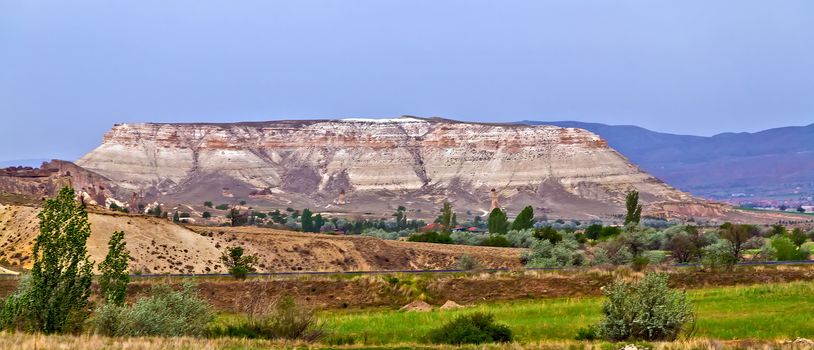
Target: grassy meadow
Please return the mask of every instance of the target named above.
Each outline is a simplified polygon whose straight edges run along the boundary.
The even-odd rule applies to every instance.
[[[422,343],[428,331],[460,314],[476,311],[492,312],[498,322],[508,325],[515,332],[517,342],[526,343],[572,340],[576,334],[577,329],[597,322],[601,316],[602,298],[583,298],[579,299],[543,299],[481,304],[473,307],[454,311],[412,312],[401,312],[394,310],[353,310],[324,312],[320,316],[330,327],[335,337],[351,337],[356,344]],[[739,339],[779,340],[814,336],[814,282],[794,282],[788,283],[691,290],[688,294],[693,304],[697,321],[693,338],[726,340]]]

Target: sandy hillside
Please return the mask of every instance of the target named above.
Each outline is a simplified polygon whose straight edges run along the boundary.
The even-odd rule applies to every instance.
[[[87,248],[94,261],[101,262],[107,251],[107,243],[113,231],[125,230],[127,243],[132,256],[131,271],[145,273],[221,273],[226,271],[218,261],[222,251],[228,246],[243,246],[249,254],[259,256],[260,272],[311,271],[341,271],[431,269],[454,268],[460,255],[465,253],[475,257],[484,267],[519,267],[519,249],[458,246],[381,240],[367,237],[334,236],[255,228],[186,227],[158,218],[92,211],[89,215],[92,231]],[[31,267],[30,251],[38,231],[37,208],[32,206],[0,204],[0,259],[4,259],[11,266]]]

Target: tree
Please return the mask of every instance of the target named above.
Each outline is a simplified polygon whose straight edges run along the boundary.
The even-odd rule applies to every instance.
[[[507,216],[505,212],[499,208],[494,208],[490,213],[488,220],[488,229],[490,233],[495,234],[507,234],[509,225],[507,220]]]
[[[801,213],[805,213],[805,209],[801,206],[798,206],[796,210],[797,212]]]
[[[301,221],[302,231],[305,232],[312,232],[313,230],[313,223],[312,212],[307,208],[303,210],[301,217]]]
[[[537,229],[533,234],[534,237],[540,240],[548,240],[550,243],[555,244],[563,240],[563,235],[558,232],[557,230],[550,226],[547,226]]]
[[[16,293],[7,299],[0,311],[0,328],[15,328],[28,331],[47,333],[58,333],[78,331],[88,315],[88,300],[91,293],[91,288],[93,263],[90,259],[86,247],[86,242],[91,233],[88,215],[83,206],[79,205],[74,201],[75,193],[71,187],[63,187],[55,198],[46,200],[38,216],[40,223],[40,232],[34,243],[32,252],[33,266],[29,278]]]
[[[113,233],[108,244],[109,248],[108,252],[103,262],[99,264],[99,270],[101,274],[99,281],[100,291],[105,301],[118,306],[122,306],[125,300],[127,284],[129,283],[129,277],[127,273],[128,263],[130,256],[127,249],[123,231],[118,231]]]
[[[592,224],[585,229],[584,232],[585,237],[589,238],[590,239],[595,240],[599,238],[602,232],[603,226],[600,224]]]
[[[209,201],[205,201],[203,205],[206,207],[211,208],[213,207],[213,202]]]
[[[180,216],[178,211],[175,211],[173,215],[173,222],[177,223],[180,222]]]
[[[808,238],[804,232],[801,228],[794,228],[789,235],[789,237],[794,244],[798,247],[802,246],[807,240],[807,238]]]
[[[313,232],[317,233],[321,231],[322,226],[324,226],[325,222],[321,214],[318,214],[314,216],[312,231]]]
[[[202,214],[202,218],[206,219],[211,218],[211,213],[207,211],[204,211]]]
[[[624,225],[631,223],[639,224],[641,217],[642,205],[639,204],[639,194],[636,190],[628,192],[626,199],[626,206],[627,212],[625,218]]]
[[[526,206],[518,215],[513,222],[511,226],[511,230],[518,230],[531,229],[534,224],[534,214],[532,206]]]
[[[247,274],[256,272],[254,266],[257,262],[257,258],[254,256],[244,255],[244,249],[240,246],[236,247],[227,248],[225,252],[221,255],[221,260],[227,268],[230,274],[237,279],[244,279]]]
[[[406,228],[407,224],[406,213],[405,214],[406,208],[403,206],[399,206],[394,214],[391,215],[395,217],[396,224],[396,228],[400,230],[401,229]]]
[[[442,232],[447,233],[451,232],[451,228],[452,226],[454,213],[451,204],[448,202],[444,202],[443,207],[441,211],[442,214],[439,218],[439,222],[442,226]]]
[[[758,231],[755,226],[742,224],[732,224],[727,222],[720,226],[720,237],[732,242],[733,256],[736,260],[740,260],[742,251],[742,245],[752,237],[756,235]],[[783,228],[784,232],[785,228]]]

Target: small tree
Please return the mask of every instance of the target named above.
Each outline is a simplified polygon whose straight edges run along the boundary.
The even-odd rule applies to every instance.
[[[732,254],[736,260],[740,260],[743,248],[742,249],[743,244],[758,233],[758,230],[755,226],[742,224],[732,224],[727,222],[720,226],[719,232],[721,237],[731,242],[732,244]],[[785,228],[781,227],[785,233]]]
[[[241,247],[232,247],[227,249],[221,256],[221,260],[227,268],[230,274],[237,279],[243,279],[248,275],[246,274],[257,272],[254,266],[257,262],[257,258],[254,256],[244,255],[244,249]]]
[[[488,220],[488,229],[490,233],[497,234],[507,234],[509,226],[507,219],[506,213],[499,208],[494,208],[490,213]]]
[[[213,202],[209,201],[205,201],[203,205],[206,207],[211,208],[213,208]]]
[[[639,195],[638,191],[629,191],[626,197],[626,206],[627,212],[625,218],[624,225],[631,223],[639,224],[641,217],[642,205],[639,204]]]
[[[513,222],[511,226],[511,230],[520,230],[529,229],[533,227],[534,223],[534,212],[532,206],[526,206],[518,215]]]
[[[661,273],[649,273],[639,282],[627,282],[620,279],[605,287],[603,291],[606,298],[603,308],[604,319],[598,325],[599,334],[604,338],[611,341],[640,340],[645,340],[649,341],[662,340],[670,341],[675,340],[687,324],[693,321],[693,313],[692,308],[684,292],[673,290],[668,287],[668,275]]]
[[[108,245],[109,249],[104,261],[99,266],[101,276],[99,280],[100,291],[105,301],[118,306],[122,306],[125,300],[127,285],[130,279],[127,273],[128,263],[130,256],[127,249],[123,231],[119,231],[113,233]]]
[[[204,211],[202,214],[202,218],[206,219],[211,218],[211,213],[207,211]]]
[[[32,254],[33,264],[30,276],[13,295],[6,300],[0,312],[0,328],[15,328],[28,331],[47,333],[60,333],[80,330],[88,315],[87,307],[91,289],[93,263],[87,253],[86,242],[91,233],[87,213],[83,207],[75,202],[75,191],[69,187],[63,187],[55,198],[46,200],[38,216],[40,223],[40,232],[34,243]]]

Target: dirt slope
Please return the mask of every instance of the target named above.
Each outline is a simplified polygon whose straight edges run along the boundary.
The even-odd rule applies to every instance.
[[[88,243],[89,254],[97,262],[101,262],[107,251],[107,243],[113,231],[123,230],[133,259],[130,264],[132,272],[149,273],[224,273],[225,269],[219,262],[220,253],[228,246],[243,246],[248,253],[259,257],[260,272],[305,271],[337,271],[439,269],[454,267],[461,254],[465,253],[474,257],[485,267],[518,267],[520,250],[511,248],[468,247],[421,243],[386,241],[368,237],[349,237],[299,233],[259,228],[236,228],[188,227],[177,225],[163,219],[98,211],[89,213],[92,233]],[[0,204],[0,259],[5,259],[9,265],[30,268],[32,262],[30,257],[31,247],[38,232],[37,207],[32,206]]]

